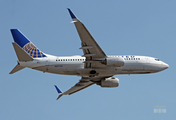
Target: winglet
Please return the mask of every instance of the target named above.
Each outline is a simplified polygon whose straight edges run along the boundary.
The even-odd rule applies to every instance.
[[[54,85],[56,89],[59,94],[62,94],[61,90],[55,85]]]
[[[56,89],[59,94],[58,98],[57,99],[57,100],[63,95],[61,90],[55,85],[54,85]]]
[[[69,8],[67,8],[70,14],[72,19],[75,19],[76,17],[73,13]]]
[[[78,19],[77,18],[69,8],[67,8],[73,21],[71,22],[78,22]]]

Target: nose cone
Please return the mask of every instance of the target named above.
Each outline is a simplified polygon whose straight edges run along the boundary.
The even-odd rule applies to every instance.
[[[165,63],[163,63],[163,65],[164,69],[170,68],[169,67],[169,65]]]
[[[163,62],[161,65],[160,69],[163,70],[167,69],[168,67],[169,69],[169,65]]]

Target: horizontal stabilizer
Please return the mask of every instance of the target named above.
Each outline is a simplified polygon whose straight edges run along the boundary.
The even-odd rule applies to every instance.
[[[14,48],[19,61],[31,61],[34,59],[25,51],[16,43],[12,43]]]
[[[9,74],[12,74],[26,67],[20,66],[18,63],[14,68]]]

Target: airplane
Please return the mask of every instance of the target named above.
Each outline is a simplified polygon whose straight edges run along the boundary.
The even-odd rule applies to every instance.
[[[66,95],[70,95],[88,87],[94,84],[104,87],[110,88],[119,86],[119,79],[113,77],[114,75],[125,74],[142,74],[155,73],[166,69],[170,66],[156,58],[152,57],[145,56],[127,55],[123,55],[107,56],[105,53],[94,39],[82,22],[74,15],[72,11],[68,7],[68,11],[76,28],[78,33],[81,40],[81,45],[80,49],[84,52],[82,56],[55,56],[44,53],[37,48],[25,35],[17,29],[11,29],[11,33],[14,40],[12,43],[15,51],[18,58],[18,64],[14,68],[9,74],[12,74],[27,67],[28,68],[50,73],[66,75],[76,75],[81,77],[78,83],[77,83],[67,91],[63,92],[55,85],[55,87],[59,95],[57,101],[61,96]]]

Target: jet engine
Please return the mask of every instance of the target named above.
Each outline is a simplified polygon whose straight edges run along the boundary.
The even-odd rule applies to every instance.
[[[111,77],[103,79],[96,83],[96,84],[101,86],[102,87],[118,87],[119,85],[119,79],[118,78],[114,78]]]
[[[102,61],[102,64],[104,64],[108,66],[120,67],[124,66],[124,61],[122,57],[109,57]]]

